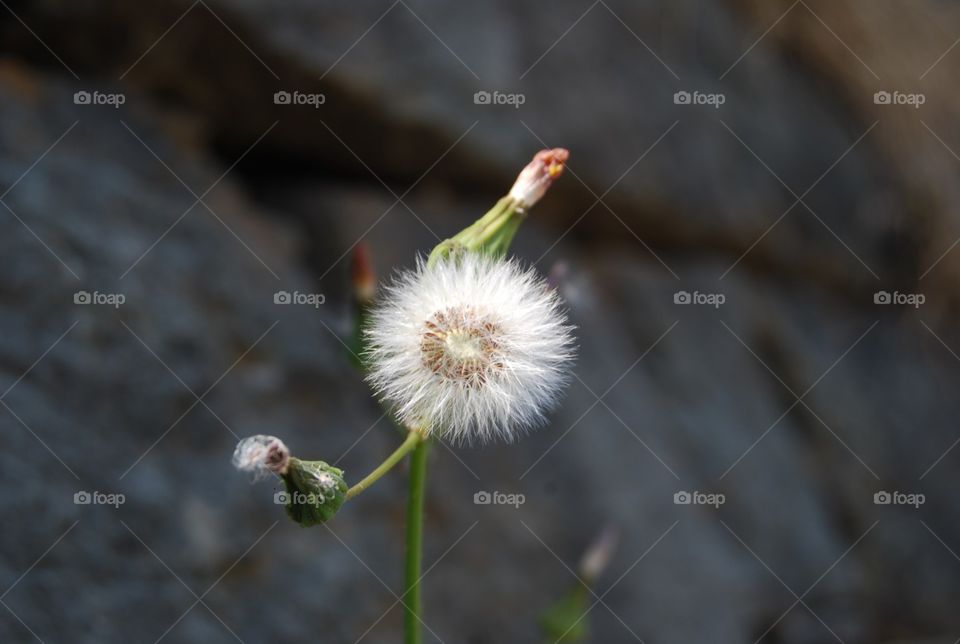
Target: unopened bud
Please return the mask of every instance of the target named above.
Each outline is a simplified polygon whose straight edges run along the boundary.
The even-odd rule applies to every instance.
[[[565,164],[569,157],[569,151],[563,148],[555,148],[538,152],[530,163],[522,170],[509,194],[525,207],[530,207],[537,203],[556,179],[562,174]]]
[[[282,476],[287,473],[290,457],[289,449],[279,438],[265,435],[256,435],[245,438],[238,443],[232,458],[233,465],[239,470],[253,473],[255,479],[261,478],[269,472]]]
[[[432,265],[440,259],[462,251],[481,253],[499,257],[505,254],[529,207],[533,206],[562,173],[570,154],[565,148],[555,148],[538,152],[530,163],[522,170],[508,195],[504,196],[482,217],[453,237],[440,242],[433,250],[428,259],[428,265]]]
[[[346,500],[347,485],[343,478],[343,471],[322,461],[302,461],[296,458],[291,458],[287,472],[283,477],[286,488],[286,494],[282,500],[288,515],[303,527],[307,527],[324,523],[334,516]]]
[[[351,259],[351,279],[354,296],[357,302],[362,306],[368,305],[374,298],[376,291],[376,276],[369,245],[366,241],[362,240],[355,246]]]

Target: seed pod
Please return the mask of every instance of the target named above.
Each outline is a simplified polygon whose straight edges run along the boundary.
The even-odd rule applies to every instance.
[[[287,471],[282,477],[287,491],[278,495],[278,500],[283,500],[288,516],[303,527],[307,527],[324,523],[333,517],[345,501],[348,487],[343,478],[343,471],[322,461],[304,461],[291,457]]]

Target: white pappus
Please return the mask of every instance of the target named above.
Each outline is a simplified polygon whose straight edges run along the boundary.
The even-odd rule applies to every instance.
[[[533,269],[525,269],[516,261],[463,252],[428,266],[421,260],[414,271],[400,273],[371,314],[364,332],[369,383],[403,424],[455,443],[483,443],[497,438],[510,442],[527,430],[544,422],[546,413],[555,405],[565,384],[574,353],[572,330],[558,295]]]

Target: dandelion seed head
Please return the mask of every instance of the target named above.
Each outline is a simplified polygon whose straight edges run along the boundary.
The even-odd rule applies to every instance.
[[[453,442],[484,442],[498,438],[509,441],[543,421],[566,383],[566,375],[573,356],[573,338],[558,296],[532,269],[524,269],[517,262],[490,258],[472,252],[446,258],[429,267],[420,262],[416,270],[400,274],[371,313],[371,321],[365,332],[369,370],[368,379],[380,397],[392,407],[401,422]]]
[[[502,330],[495,320],[488,318],[474,308],[460,306],[438,311],[425,321],[421,336],[420,348],[423,364],[434,373],[449,381],[461,381],[465,386],[480,387],[492,371],[503,369],[503,362],[497,358],[501,343]]]

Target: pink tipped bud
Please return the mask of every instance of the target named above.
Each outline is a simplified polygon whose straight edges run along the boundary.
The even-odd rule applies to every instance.
[[[368,304],[373,300],[376,292],[376,276],[369,246],[366,241],[361,241],[355,248],[351,260],[351,278],[354,294],[358,302],[362,304]]]
[[[529,207],[538,202],[556,179],[562,174],[565,164],[569,157],[569,151],[562,148],[555,148],[538,152],[530,163],[522,170],[509,194],[524,206]]]
[[[289,466],[290,456],[289,450],[279,438],[263,435],[255,435],[241,440],[236,447],[232,460],[233,465],[240,470],[254,473],[255,478],[259,478],[268,471],[281,476],[286,474]]]

